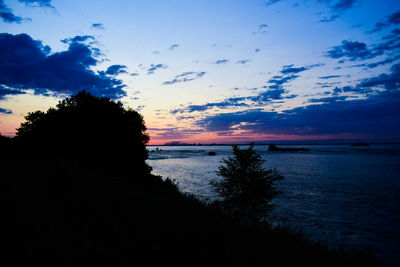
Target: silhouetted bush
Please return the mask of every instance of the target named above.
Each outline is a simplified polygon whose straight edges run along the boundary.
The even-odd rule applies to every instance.
[[[107,98],[94,96],[82,90],[77,94],[59,102],[56,108],[51,108],[46,112],[38,111],[30,113],[25,117],[26,120],[17,131],[17,139],[23,147],[28,149],[30,153],[39,154],[42,158],[65,157],[72,158],[83,167],[94,167],[114,172],[124,172],[128,169],[137,173],[149,173],[150,167],[145,163],[148,153],[145,146],[149,139],[142,116],[132,109],[125,109],[121,102],[115,102]]]
[[[222,180],[211,180],[212,189],[223,199],[218,202],[226,213],[236,218],[248,220],[253,223],[257,223],[273,209],[273,205],[269,202],[280,193],[274,185],[274,182],[284,178],[274,169],[266,170],[261,166],[264,162],[258,154],[254,151],[254,143],[247,149],[241,149],[235,145],[233,147],[233,156],[223,160],[224,165],[219,166],[218,175],[222,177]]]

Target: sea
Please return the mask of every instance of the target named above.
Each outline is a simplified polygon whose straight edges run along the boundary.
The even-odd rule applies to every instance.
[[[353,146],[345,143],[344,145],[279,145],[279,147],[305,147],[310,151],[294,151],[290,152],[268,151],[268,145],[255,145],[255,151],[265,160],[264,168],[268,169],[275,168],[285,178],[276,184],[283,193],[273,200],[277,207],[265,218],[273,225],[282,224],[302,229],[307,237],[316,241],[321,241],[335,247],[347,249],[355,248],[362,249],[372,246],[378,259],[383,265],[400,267],[400,144],[371,144],[367,146]],[[153,174],[176,180],[181,191],[193,194],[205,201],[211,201],[217,197],[209,183],[213,179],[220,179],[216,172],[224,159],[232,156],[232,146],[206,146],[148,146],[149,154],[148,164],[153,168]],[[216,156],[209,156],[207,152],[215,152]],[[239,146],[244,149],[249,146]]]

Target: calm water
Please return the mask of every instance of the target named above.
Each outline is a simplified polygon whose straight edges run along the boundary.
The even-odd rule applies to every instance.
[[[351,246],[362,248],[371,244],[375,249],[377,256],[385,262],[394,265],[400,262],[398,258],[400,254],[400,145],[372,145],[368,147],[354,147],[347,145],[319,145],[301,146],[310,148],[310,152],[268,152],[268,146],[255,146],[256,151],[266,160],[265,168],[276,168],[286,178],[278,184],[283,193],[276,200],[277,206],[268,219],[273,223],[286,223],[303,228],[315,240],[322,240],[332,245],[346,247]],[[203,198],[212,198],[216,196],[210,191],[209,180],[217,178],[216,171],[222,159],[232,155],[232,148],[228,146],[163,146],[157,147],[151,146],[148,163],[153,167],[153,173],[178,180],[181,191],[192,193]],[[208,151],[215,151],[218,156],[207,156]],[[155,151],[158,147],[162,151]],[[281,147],[298,147],[296,146],[286,146]]]

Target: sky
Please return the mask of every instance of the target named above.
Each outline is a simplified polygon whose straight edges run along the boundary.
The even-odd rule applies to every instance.
[[[391,142],[400,140],[400,0],[268,0],[150,0],[146,1],[108,0],[0,0],[0,134],[12,137],[28,112],[52,108],[61,100],[82,90],[119,101],[143,114],[150,137],[150,144],[161,144],[173,142],[190,143],[233,143],[322,140],[375,140]]]

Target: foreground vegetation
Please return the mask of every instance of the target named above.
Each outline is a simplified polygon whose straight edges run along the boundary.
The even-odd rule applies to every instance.
[[[40,265],[45,266],[261,266],[375,266],[375,258],[367,252],[352,251],[345,252],[305,239],[302,234],[284,227],[272,228],[265,224],[246,224],[221,211],[217,205],[203,203],[192,196],[181,193],[173,182],[151,174],[150,167],[146,165],[147,151],[143,149],[148,139],[141,116],[131,110],[125,110],[117,103],[83,93],[66,100],[50,112],[28,115],[26,123],[19,129],[17,139],[0,138],[2,171],[1,184],[1,205],[3,225],[2,230],[3,260],[11,262],[10,266]],[[130,149],[119,145],[133,136],[136,140],[130,140]],[[110,131],[108,123],[113,123],[115,132]],[[118,135],[118,131],[130,131],[129,134]],[[108,108],[113,109],[113,116],[109,115]],[[135,125],[124,127],[127,122]]]

